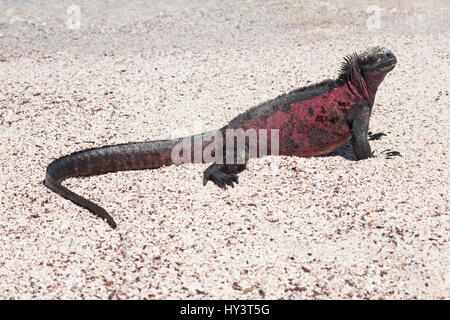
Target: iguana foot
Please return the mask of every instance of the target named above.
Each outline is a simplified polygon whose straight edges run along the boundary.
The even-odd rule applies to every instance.
[[[205,184],[210,180],[220,188],[225,190],[227,187],[227,185],[233,187],[234,189],[234,182],[238,184],[238,176],[234,174],[230,174],[222,172],[218,167],[217,165],[213,164],[204,171],[203,185],[207,185]]]
[[[374,140],[379,140],[382,136],[386,136],[386,134],[381,132],[379,133],[373,134],[373,133],[369,131],[368,134],[368,139],[369,141]]]
[[[395,151],[391,151],[391,149],[387,149],[381,152],[380,151],[380,155],[384,155],[385,157],[385,159],[391,159],[396,156],[398,156],[402,157],[402,156],[399,152]],[[372,153],[372,157],[377,157],[376,154],[375,156],[373,151]]]
[[[385,155],[385,159],[391,159],[396,156],[398,156],[402,157],[402,156],[399,152],[395,151],[391,151],[391,149],[387,149],[380,153]]]

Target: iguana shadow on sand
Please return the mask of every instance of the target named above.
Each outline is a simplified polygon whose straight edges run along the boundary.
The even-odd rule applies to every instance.
[[[225,126],[213,132],[217,139],[211,139],[211,131],[184,138],[121,144],[83,150],[59,158],[50,163],[47,169],[44,183],[48,188],[106,220],[111,227],[115,228],[116,224],[112,217],[101,207],[63,187],[61,183],[66,178],[96,175],[127,170],[152,169],[179,163],[173,158],[173,150],[181,145],[189,145],[189,149],[183,152],[185,162],[215,162],[204,171],[203,185],[210,181],[224,189],[239,182],[237,174],[245,169],[248,159],[253,156],[259,157],[268,154],[308,157],[328,154],[350,141],[353,154],[358,161],[373,156],[368,139],[369,121],[377,90],[386,75],[395,67],[397,59],[391,51],[382,47],[373,47],[359,54],[353,54],[345,57],[338,77],[333,80],[329,79],[316,84],[300,88],[254,107],[236,117]],[[235,143],[241,132],[253,131],[255,138],[252,145],[244,136],[243,148],[238,148]],[[252,152],[255,142],[259,147],[261,142],[266,142],[267,152]],[[214,160],[206,159],[203,155],[210,149]],[[230,131],[239,133],[230,141],[227,135]],[[276,136],[276,144],[272,141],[267,141],[268,136]],[[383,134],[376,134],[369,137],[373,139],[380,138]],[[397,156],[399,152],[391,152],[388,156]],[[189,143],[192,141],[200,141],[200,145]],[[200,159],[194,156],[200,151]]]

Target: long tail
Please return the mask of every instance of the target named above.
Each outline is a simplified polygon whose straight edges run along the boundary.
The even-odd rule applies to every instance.
[[[158,168],[164,166],[174,164],[172,157],[172,149],[186,138],[178,138],[180,139],[153,141],[122,144],[84,150],[67,155],[57,159],[50,163],[47,168],[44,183],[48,188],[78,205],[87,209],[96,215],[106,220],[109,225],[113,228],[117,226],[114,220],[103,208],[62,186],[61,182],[67,178],[83,176],[90,176],[120,171]]]

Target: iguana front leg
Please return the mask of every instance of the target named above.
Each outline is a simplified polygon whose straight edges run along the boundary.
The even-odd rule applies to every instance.
[[[364,106],[358,113],[354,118],[351,124],[352,138],[352,146],[355,157],[359,160],[366,159],[370,157],[375,157],[370,147],[369,140],[378,140],[382,136],[386,136],[386,134],[382,133],[373,134],[368,131],[370,113],[370,109],[368,106]],[[387,159],[391,159],[396,156],[402,156],[399,152],[388,149],[381,152]]]
[[[373,156],[370,145],[368,139],[368,131],[370,115],[370,110],[369,106],[363,106],[354,117],[351,123],[351,129],[352,137],[351,141],[354,154],[357,160],[366,159]]]

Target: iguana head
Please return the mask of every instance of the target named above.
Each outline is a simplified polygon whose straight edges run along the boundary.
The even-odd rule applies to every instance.
[[[385,74],[391,71],[396,66],[397,60],[394,54],[389,50],[383,47],[372,47],[358,55],[360,66],[364,73],[383,73]]]
[[[361,94],[373,102],[379,85],[383,80],[387,73],[394,69],[397,62],[395,55],[389,50],[383,47],[376,46],[368,49],[363,52],[350,55],[344,58],[344,61],[341,68],[340,79],[348,81],[359,90]]]

